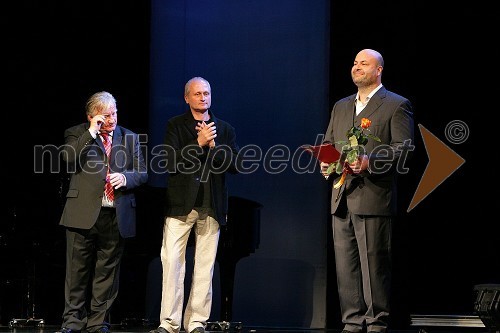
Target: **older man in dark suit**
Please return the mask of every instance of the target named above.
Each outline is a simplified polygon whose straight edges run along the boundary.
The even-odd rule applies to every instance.
[[[65,140],[63,156],[67,163],[71,178],[63,212],[59,223],[66,227],[66,258],[65,303],[61,333],[72,333],[82,331],[104,333],[109,332],[108,314],[118,292],[120,265],[124,248],[124,239],[134,237],[136,233],[136,204],[134,190],[148,180],[146,165],[141,151],[137,134],[127,129],[117,125],[117,111],[115,98],[109,92],[99,92],[92,95],[87,102],[86,109],[88,122],[77,125],[66,130],[64,134]]]

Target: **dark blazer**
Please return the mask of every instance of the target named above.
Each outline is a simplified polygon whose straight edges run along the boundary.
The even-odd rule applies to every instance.
[[[339,213],[339,206],[342,200],[336,200],[339,191],[345,191],[348,210],[354,214],[363,215],[382,215],[387,216],[396,214],[396,179],[399,172],[396,167],[399,160],[406,158],[410,155],[411,150],[407,149],[414,141],[414,129],[412,107],[409,100],[388,90],[382,86],[372,97],[359,115],[355,116],[355,94],[339,100],[333,107],[329,125],[325,134],[325,141],[336,143],[336,147],[340,152],[343,145],[336,142],[347,140],[346,134],[352,126],[359,126],[362,118],[367,118],[371,120],[370,133],[380,138],[381,143],[369,138],[365,148],[370,160],[370,172],[364,172],[359,176],[348,175],[344,186],[339,189],[333,189],[331,207],[331,214]]]
[[[115,205],[118,224],[121,235],[125,238],[134,237],[136,233],[136,203],[133,189],[146,182],[148,177],[146,165],[141,151],[137,134],[125,128],[117,126],[113,134],[112,147],[110,161],[107,160],[103,143],[98,135],[95,140],[88,130],[89,124],[85,123],[67,129],[64,134],[65,142],[63,149],[63,157],[66,162],[71,178],[64,208],[60,221],[60,225],[73,228],[90,229],[95,223],[100,211],[107,170],[107,163],[110,163],[110,172],[119,172],[124,174],[126,178],[126,186],[115,190]]]
[[[235,161],[239,148],[236,142],[235,130],[229,123],[217,118],[209,111],[211,120],[215,122],[217,134],[215,148],[200,147],[197,142],[197,132],[195,128],[197,122],[192,115],[190,111],[167,120],[165,140],[165,156],[168,174],[167,180],[166,211],[166,216],[185,216],[193,209],[201,182],[209,180],[211,185],[211,191],[212,205],[219,225],[225,225],[227,221],[228,195],[225,176],[227,172],[236,173]]]

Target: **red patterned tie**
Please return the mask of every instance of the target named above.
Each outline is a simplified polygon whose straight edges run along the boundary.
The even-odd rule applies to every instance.
[[[109,133],[103,132],[105,133],[101,133],[107,157],[107,163],[108,167],[104,192],[109,201],[114,201],[114,191],[113,187],[109,181],[109,166],[110,162],[111,142],[109,137]]]

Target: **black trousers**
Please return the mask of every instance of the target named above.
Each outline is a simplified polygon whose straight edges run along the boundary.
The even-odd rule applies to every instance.
[[[390,312],[389,308],[392,265],[391,255],[392,219],[388,216],[365,216],[353,214],[349,212],[345,218],[333,216],[333,233],[336,267],[338,289],[344,329],[357,333],[365,329],[369,332],[385,333],[387,329]]]
[[[110,326],[107,322],[110,309],[118,294],[120,267],[124,249],[124,241],[119,232],[115,209],[109,208],[102,208],[95,225],[89,230],[70,228],[66,229],[66,267],[65,290],[65,307],[63,315],[63,327],[75,330],[85,330],[92,332],[104,326]]]

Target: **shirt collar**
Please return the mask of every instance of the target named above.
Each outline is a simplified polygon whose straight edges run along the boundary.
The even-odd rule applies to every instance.
[[[382,84],[378,84],[380,85],[378,86],[370,92],[366,98],[366,100],[364,101],[360,101],[359,98],[359,91],[356,95],[356,100],[357,104],[359,102],[363,104],[369,103],[368,102],[373,95],[382,87]]]
[[[108,136],[112,138],[113,136],[114,131],[107,133]],[[101,133],[98,134],[102,136],[103,133],[99,132]]]
[[[107,133],[107,139],[105,138],[104,137],[103,133],[100,132],[99,135],[102,141],[104,142],[105,140],[109,140],[109,142],[112,142],[113,140],[113,132],[111,132]]]

